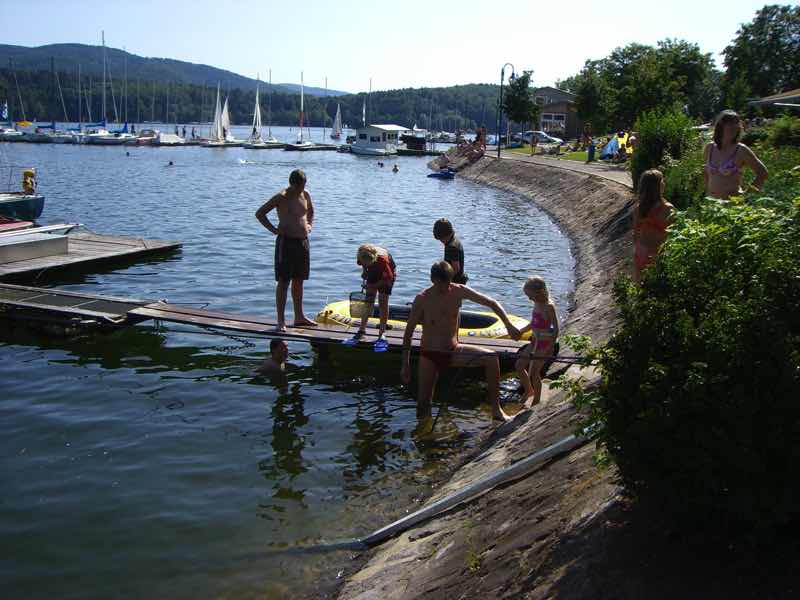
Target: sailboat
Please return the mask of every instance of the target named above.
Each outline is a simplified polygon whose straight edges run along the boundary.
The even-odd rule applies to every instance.
[[[300,101],[299,124],[299,128],[298,139],[296,143],[289,143],[285,145],[285,150],[301,151],[310,149],[315,146],[312,142],[303,139],[304,113],[304,91],[303,74],[301,71],[301,90]]]
[[[251,149],[260,149],[283,148],[284,144],[275,139],[271,134],[271,127],[270,129],[269,138],[265,141],[262,137],[261,133],[262,125],[261,113],[259,95],[259,88],[257,84],[252,130],[251,135],[247,142],[244,144],[244,148]]]
[[[342,130],[342,124],[340,104],[337,103],[337,110],[334,121],[332,131],[330,135],[331,139],[338,140],[341,138]]]
[[[208,147],[223,147],[226,145],[225,138],[226,132],[223,128],[222,108],[220,102],[220,86],[218,82],[218,87],[216,97],[216,101],[213,121],[210,128],[207,141],[203,143],[203,146]]]

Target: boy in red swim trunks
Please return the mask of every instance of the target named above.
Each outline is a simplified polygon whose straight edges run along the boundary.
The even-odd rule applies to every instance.
[[[451,366],[484,366],[488,385],[488,394],[493,413],[493,419],[510,420],[499,405],[499,387],[500,369],[497,354],[487,349],[470,345],[460,345],[458,339],[459,308],[464,300],[470,300],[493,310],[503,322],[512,337],[518,337],[518,331],[512,324],[502,306],[495,300],[463,285],[452,283],[455,271],[447,261],[441,261],[433,264],[430,276],[433,285],[422,292],[415,298],[404,335],[404,344],[402,356],[401,380],[407,385],[410,380],[410,351],[413,332],[418,324],[422,325],[421,350],[418,371],[417,417],[421,418],[430,417],[433,394],[439,374]]]

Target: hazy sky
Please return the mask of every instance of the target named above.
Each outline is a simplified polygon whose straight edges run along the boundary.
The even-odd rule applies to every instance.
[[[717,58],[742,23],[749,22],[765,3],[745,0],[625,0],[550,2],[531,0],[401,0],[393,3],[383,0],[296,1],[194,0],[190,1],[164,0],[2,0],[3,43],[31,46],[70,42],[100,44],[100,30],[105,30],[106,44],[144,56],[165,57],[217,66],[254,78],[258,72],[264,80],[270,67],[274,83],[297,82],[303,69],[307,85],[322,86],[327,75],[330,88],[354,92],[366,90],[372,76],[374,89],[452,85],[476,82],[497,83],[502,63],[511,62],[517,70],[533,69],[536,85],[548,85],[579,71],[585,60],[602,58],[616,47],[632,42],[651,44],[668,37],[690,40]]]

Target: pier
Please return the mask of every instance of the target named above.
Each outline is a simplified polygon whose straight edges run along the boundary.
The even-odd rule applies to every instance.
[[[71,268],[83,268],[103,263],[131,260],[151,255],[169,252],[180,248],[182,244],[178,242],[119,236],[104,235],[87,232],[71,232],[64,235],[47,236],[55,240],[62,238],[66,243],[66,252],[36,257],[34,252],[31,258],[17,257],[13,261],[0,263],[0,281],[21,281],[37,277],[46,272]],[[33,235],[38,234],[54,227],[45,227],[8,233],[3,236],[3,240],[10,242],[16,239],[22,240]]]
[[[303,341],[313,345],[338,344],[354,335],[355,329],[322,324],[312,327],[287,327],[286,331],[277,331],[276,320],[266,317],[236,314],[188,307],[162,300],[158,301],[115,297],[72,292],[56,289],[0,284],[0,316],[25,321],[48,321],[54,323],[123,327],[149,320],[169,322],[235,332],[262,335],[266,338],[278,338],[290,341]],[[462,337],[461,344],[492,349],[503,362],[514,360],[518,351],[528,342],[482,337]],[[388,352],[401,352],[403,345],[403,330],[388,330],[385,335],[389,343]],[[377,338],[377,330],[371,329],[356,347],[370,349]],[[421,334],[417,330],[412,337],[412,352],[419,352]]]

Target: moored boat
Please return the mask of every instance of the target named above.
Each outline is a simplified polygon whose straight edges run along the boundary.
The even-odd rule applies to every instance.
[[[34,193],[29,193],[24,192],[0,192],[0,215],[14,219],[24,221],[34,221],[42,214],[44,206],[44,196]]]
[[[351,151],[353,154],[374,156],[385,156],[397,153],[398,138],[401,133],[408,131],[407,128],[397,125],[386,124],[384,125],[369,125],[359,128],[356,133],[356,139],[351,145]]]

